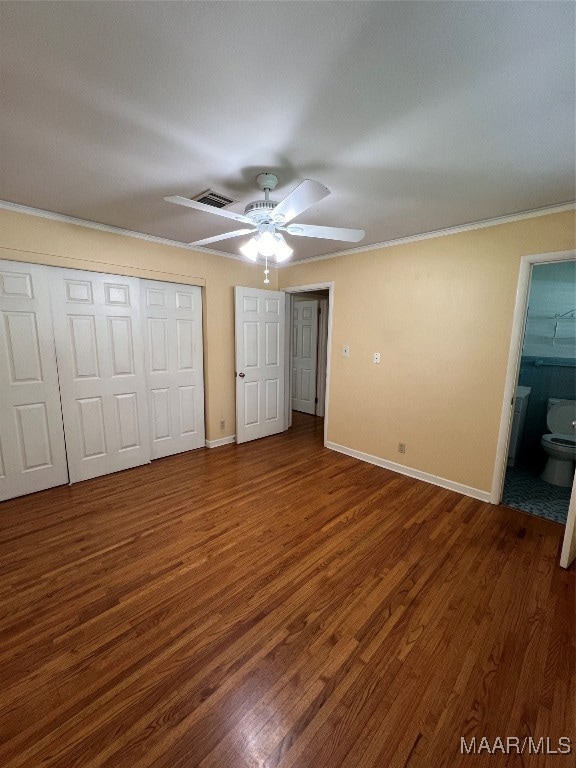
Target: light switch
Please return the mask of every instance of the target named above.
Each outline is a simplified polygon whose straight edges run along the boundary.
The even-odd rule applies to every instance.
[[[350,349],[348,345],[343,345],[342,350],[342,356],[347,357],[349,357],[350,351]]]
[[[375,352],[374,354],[374,358],[373,360],[374,364],[380,364],[381,360],[381,356],[379,352]]]

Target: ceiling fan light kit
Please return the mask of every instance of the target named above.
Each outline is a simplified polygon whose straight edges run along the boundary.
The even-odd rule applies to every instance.
[[[239,250],[247,258],[256,263],[259,255],[266,259],[265,283],[268,283],[268,258],[274,257],[279,264],[292,256],[293,250],[286,241],[281,232],[286,232],[293,236],[312,237],[352,242],[359,242],[365,235],[363,230],[288,223],[298,215],[331,193],[328,188],[319,182],[308,179],[303,180],[287,197],[278,203],[269,199],[270,192],[274,190],[279,180],[273,173],[260,173],[256,179],[258,185],[264,193],[264,199],[251,202],[245,208],[244,214],[233,213],[195,200],[177,196],[170,196],[163,198],[167,201],[234,220],[251,226],[253,229],[241,229],[196,241],[189,244],[199,246],[247,234],[253,235]]]
[[[256,261],[259,255],[268,258],[274,257],[279,264],[284,261],[292,255],[293,251],[280,233],[274,233],[266,228],[253,237],[239,249],[241,253],[252,261]]]
[[[259,252],[258,245],[255,239],[256,238],[252,238],[239,248],[239,249],[242,254],[251,261],[256,262],[258,258]]]

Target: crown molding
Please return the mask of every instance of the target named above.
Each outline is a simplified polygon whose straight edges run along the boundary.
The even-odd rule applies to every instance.
[[[413,235],[322,255],[290,261],[289,263],[271,265],[277,269],[282,269],[299,264],[351,255],[420,241],[474,230],[575,209],[576,201],[565,203],[474,222],[443,229]],[[207,248],[195,246],[185,243],[117,227],[31,207],[0,199],[0,209],[4,209],[119,235],[143,240],[154,243],[236,260],[246,263],[246,259],[242,256]]]
[[[81,219],[67,215],[34,208],[8,201],[0,200],[0,209],[4,209],[83,227],[94,229],[105,232],[143,240],[157,244],[184,249],[237,260],[246,263],[246,259],[240,255],[236,255],[201,247],[193,246],[187,243],[172,240],[96,222]]]
[[[452,227],[404,237],[378,243],[318,256],[306,258],[278,265],[277,269],[283,269],[294,265],[372,251],[444,236],[490,227],[522,220],[576,209],[576,201],[565,203],[493,218],[464,224]]]

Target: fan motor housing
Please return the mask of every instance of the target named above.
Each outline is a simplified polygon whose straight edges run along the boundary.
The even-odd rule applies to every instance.
[[[249,216],[252,220],[260,222],[260,221],[264,221],[270,218],[269,214],[278,204],[277,202],[270,200],[262,200],[249,203],[246,207],[244,212],[246,216]]]

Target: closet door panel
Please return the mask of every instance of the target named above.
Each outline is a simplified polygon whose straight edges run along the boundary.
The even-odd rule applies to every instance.
[[[74,482],[144,464],[150,460],[149,432],[143,349],[141,335],[140,288],[138,279],[112,275],[53,268],[50,285],[66,439],[68,449],[70,480]]]
[[[0,260],[0,501],[66,483],[68,478],[56,360],[50,310],[50,299],[47,287],[48,267]]]
[[[145,319],[146,366],[152,439],[152,458],[158,458],[205,446],[201,288],[199,287],[153,281],[141,280],[143,314]]]

